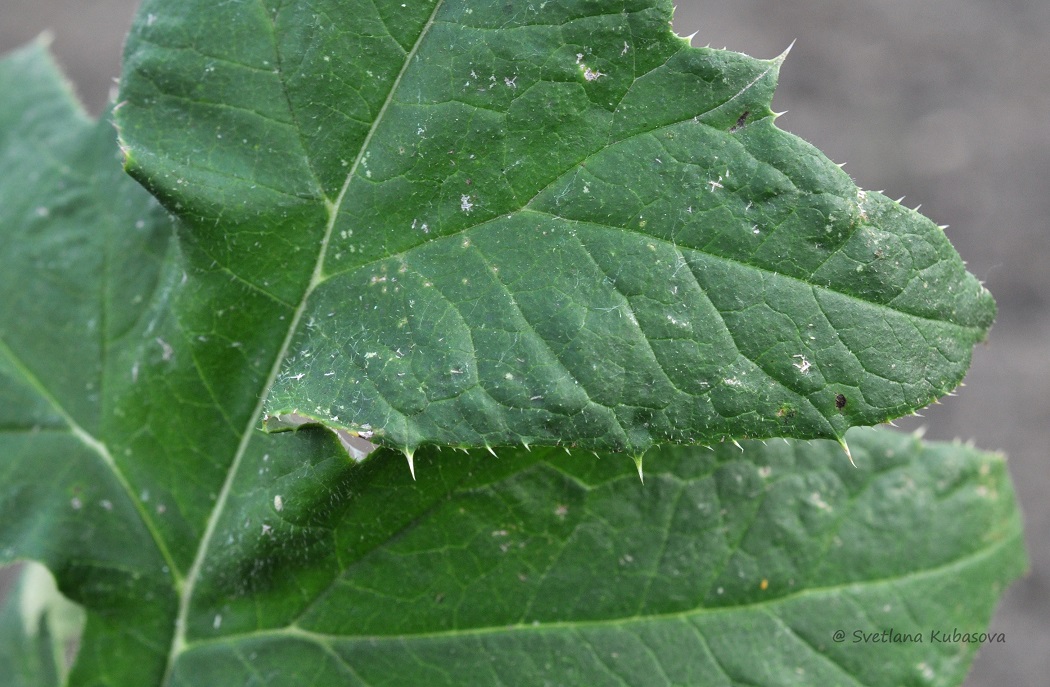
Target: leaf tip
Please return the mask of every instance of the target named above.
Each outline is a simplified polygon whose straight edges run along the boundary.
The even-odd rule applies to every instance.
[[[413,481],[416,481],[416,477],[414,469],[414,450],[407,447],[402,450],[407,462]]]
[[[852,454],[847,442],[846,442],[845,438],[841,437],[838,440],[840,445],[844,451],[849,461],[854,468],[858,468],[852,456]]]
[[[640,481],[644,486],[643,459],[643,454],[638,455],[634,456],[632,458],[635,464]]]
[[[49,29],[45,29],[37,35],[33,42],[42,49],[49,51],[55,39],[55,35],[53,31]]]
[[[781,64],[785,61],[788,56],[797,42],[797,38],[792,40],[788,47],[779,55],[775,59],[774,57],[774,62]]]

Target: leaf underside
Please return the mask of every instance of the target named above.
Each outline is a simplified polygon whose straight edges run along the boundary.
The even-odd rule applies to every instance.
[[[185,3],[145,2],[129,40],[118,120],[126,166],[164,206],[122,173],[111,124],[86,118],[39,43],[0,62],[0,165],[0,510],[0,560],[39,559],[88,618],[70,685],[385,684],[902,684],[929,672],[957,685],[976,645],[835,645],[833,630],[984,628],[1000,591],[1025,565],[1018,513],[1002,459],[959,446],[929,445],[886,432],[851,432],[855,471],[832,442],[655,449],[647,454],[644,488],[631,461],[604,452],[748,436],[829,437],[912,410],[958,383],[995,307],[933,223],[873,193],[864,194],[814,149],[775,128],[768,106],[779,63],[689,47],[667,29],[668,8],[639,2],[525,3]],[[416,453],[418,484],[386,449],[356,466],[328,431],[266,434],[261,420],[291,412]],[[526,443],[588,446],[601,454],[543,449],[438,453],[429,443],[476,446]]]

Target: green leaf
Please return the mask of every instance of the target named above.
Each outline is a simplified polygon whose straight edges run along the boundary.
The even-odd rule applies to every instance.
[[[62,594],[86,608],[86,624],[70,685],[385,684],[537,684],[604,684],[620,674],[638,684],[666,684],[665,672],[691,684],[722,681],[721,670],[759,684],[808,684],[794,669],[834,681],[896,684],[916,669],[955,685],[976,645],[828,645],[833,629],[936,628],[984,629],[998,593],[1025,566],[1016,504],[1001,459],[962,447],[923,447],[911,438],[879,433],[849,435],[860,470],[847,465],[835,443],[654,450],[647,458],[644,488],[626,457],[510,449],[493,456],[420,450],[418,484],[393,452],[383,451],[357,466],[332,434],[315,428],[274,435],[259,431],[269,386],[288,382],[305,359],[306,339],[365,322],[376,336],[388,336],[349,290],[329,325],[322,305],[339,282],[324,266],[352,208],[325,204],[340,158],[309,157],[313,182],[299,174],[277,128],[264,134],[245,125],[233,149],[215,131],[205,146],[197,111],[184,111],[181,129],[165,118],[180,99],[164,89],[205,87],[229,62],[180,81],[159,62],[146,69],[143,34],[168,30],[170,66],[208,51],[255,45],[254,4],[146,5],[130,49],[130,83],[153,78],[157,102],[147,111],[129,97],[121,112],[132,166],[171,162],[159,149],[184,146],[186,165],[147,178],[177,220],[121,171],[112,126],[86,119],[40,44],[0,60],[0,163],[0,455],[0,562],[36,559],[53,571]],[[957,356],[958,375],[991,313],[986,295],[970,306],[942,299],[971,283],[942,237],[913,216],[869,195],[866,214],[908,214],[911,248],[931,240],[930,264],[958,271],[956,281],[930,278],[929,312],[914,322],[951,330],[921,355]],[[630,46],[657,76],[669,60],[703,61],[714,85],[762,63],[720,52],[692,51],[670,36],[664,10],[634,12]],[[680,439],[631,423],[631,441],[616,443],[586,413],[569,407],[524,439],[640,449],[651,439]],[[230,79],[214,92],[245,92],[271,105],[263,88],[273,79],[325,56],[281,52],[282,60]],[[372,9],[338,7],[374,70],[384,63],[380,28],[349,22]],[[609,64],[585,52],[586,69],[572,66],[589,103],[617,83]],[[530,261],[549,268],[545,285],[565,288],[562,256],[539,251],[492,265],[523,274]],[[459,234],[400,249],[390,234],[391,259],[491,237],[463,225]],[[297,123],[293,137],[330,152],[351,127],[310,130]],[[620,16],[597,4],[564,25],[585,35]],[[740,391],[735,432],[749,433],[765,400]],[[765,135],[794,149],[801,145],[751,115],[733,135]],[[778,432],[803,434],[805,409],[777,405]],[[594,365],[633,353],[626,334],[602,342]],[[487,44],[492,58],[518,63],[509,51],[548,45],[517,39]],[[847,349],[872,324],[861,312],[836,333]],[[475,431],[469,402],[441,432]],[[833,368],[888,346],[874,338],[829,366]],[[528,165],[559,167],[571,151],[556,146]],[[593,336],[611,334],[603,325],[573,331],[582,356]],[[260,114],[223,101],[214,110],[253,123]],[[853,390],[849,395],[834,436],[859,417]],[[293,44],[309,26],[292,22],[271,36]],[[549,172],[540,171],[505,172],[511,190]],[[582,271],[576,299],[605,298]],[[416,25],[452,31],[459,21],[432,21],[428,5]],[[436,319],[429,354],[450,355]],[[350,356],[332,362],[344,382],[355,374]],[[393,7],[389,26],[408,33],[413,25]],[[388,94],[361,88],[362,103],[386,103]],[[375,289],[398,295],[393,271]],[[393,428],[384,438],[396,446],[414,445]],[[635,319],[664,314],[655,298]],[[737,284],[743,312],[754,281]],[[616,204],[596,180],[588,195]],[[10,613],[0,618],[2,632],[17,635]],[[406,33],[394,41],[409,51],[417,39]],[[705,416],[690,405],[681,426]],[[454,254],[456,267],[469,279],[468,260]],[[693,84],[697,72],[681,69],[677,78]],[[153,127],[150,148],[133,144]],[[480,3],[469,21],[487,21]],[[517,134],[531,135],[524,113]]]
[[[199,586],[185,649],[176,662],[173,685],[237,684],[263,674],[276,684],[431,685],[704,685],[959,684],[979,644],[930,641],[945,634],[984,631],[1000,592],[1025,566],[1020,522],[1003,459],[959,445],[922,445],[917,439],[886,431],[851,433],[858,470],[842,460],[836,443],[746,443],[742,452],[733,447],[664,449],[649,453],[644,487],[624,457],[569,456],[557,449],[503,450],[497,462],[484,452],[445,455],[429,449],[418,454],[419,481],[414,490],[398,454],[384,451],[352,471],[346,483],[354,492],[343,512],[320,515],[287,490],[311,473],[298,459],[271,459],[269,474],[246,473],[221,527],[238,539],[213,577]],[[869,636],[885,631],[925,636],[922,642],[856,642],[855,631]],[[311,533],[324,532],[325,543],[303,551]],[[280,514],[270,508],[275,492],[285,496]],[[274,526],[260,537],[259,522]]]
[[[41,42],[0,60],[0,90],[9,95],[0,109],[0,168],[5,169],[0,201],[0,389],[0,562],[29,558],[47,564],[65,595],[90,609],[78,672],[108,676],[112,684],[151,684],[140,676],[167,651],[176,604],[174,547],[183,516],[162,517],[172,494],[187,486],[174,479],[179,460],[164,460],[187,443],[163,435],[195,419],[189,411],[170,408],[172,424],[150,423],[149,417],[163,410],[167,399],[144,397],[136,389],[162,363],[161,330],[156,325],[174,280],[172,221],[159,205],[121,172],[112,125],[90,121],[74,100]],[[207,510],[207,495],[192,493],[184,502]],[[149,441],[161,448],[148,452],[135,450]],[[181,460],[202,462],[192,453]]]
[[[83,610],[60,595],[57,590],[54,579],[46,569],[38,564],[25,564],[17,574],[17,581],[0,608],[0,673],[9,687],[57,687],[64,684],[77,639],[83,629],[84,619]]]
[[[670,3],[634,0],[543,3],[436,1],[261,3],[147,1],[129,39],[118,116],[129,170],[187,223],[183,243],[199,264],[222,270],[268,306],[267,322],[285,317],[274,382],[265,403],[271,429],[290,413],[408,450],[429,443],[471,446],[566,444],[639,453],[654,443],[708,443],[734,437],[841,438],[850,426],[875,424],[911,412],[956,387],[994,317],[994,303],[931,221],[877,194],[859,191],[846,174],[806,143],[777,129],[769,106],[782,57],[768,62],[724,51],[693,48],[669,31]]]

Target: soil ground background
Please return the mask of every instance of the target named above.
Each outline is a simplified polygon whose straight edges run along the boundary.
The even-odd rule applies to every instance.
[[[940,224],[950,224],[948,234],[966,261],[996,296],[1001,313],[987,346],[978,347],[969,377],[959,396],[924,411],[925,419],[903,423],[910,430],[925,424],[927,438],[974,440],[979,447],[1006,451],[1025,517],[1032,572],[1006,593],[991,628],[1006,635],[1006,643],[983,647],[966,687],[1046,685],[1050,670],[1050,462],[1050,238],[1050,4],[1043,0],[812,0],[805,2],[679,0],[674,27],[682,36],[696,32],[693,44],[727,48],[761,57],[773,57],[797,41],[783,70],[774,109],[790,111],[777,125],[808,140],[845,167],[863,189],[883,189],[891,197],[903,196]],[[132,0],[0,0],[0,53],[15,49],[46,29],[54,34],[53,50],[92,113],[102,110],[119,72],[121,43],[137,3]],[[0,596],[9,578],[0,572]]]

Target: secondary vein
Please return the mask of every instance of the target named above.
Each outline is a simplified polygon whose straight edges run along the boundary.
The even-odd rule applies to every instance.
[[[141,500],[137,496],[130,483],[116,462],[105,443],[97,438],[81,426],[43,383],[39,378],[4,341],[0,339],[0,353],[4,356],[27,383],[45,400],[68,427],[71,434],[101,459],[103,463],[110,471],[132,504],[153,540],[172,575],[176,585],[181,583],[178,567],[165,542]]]

